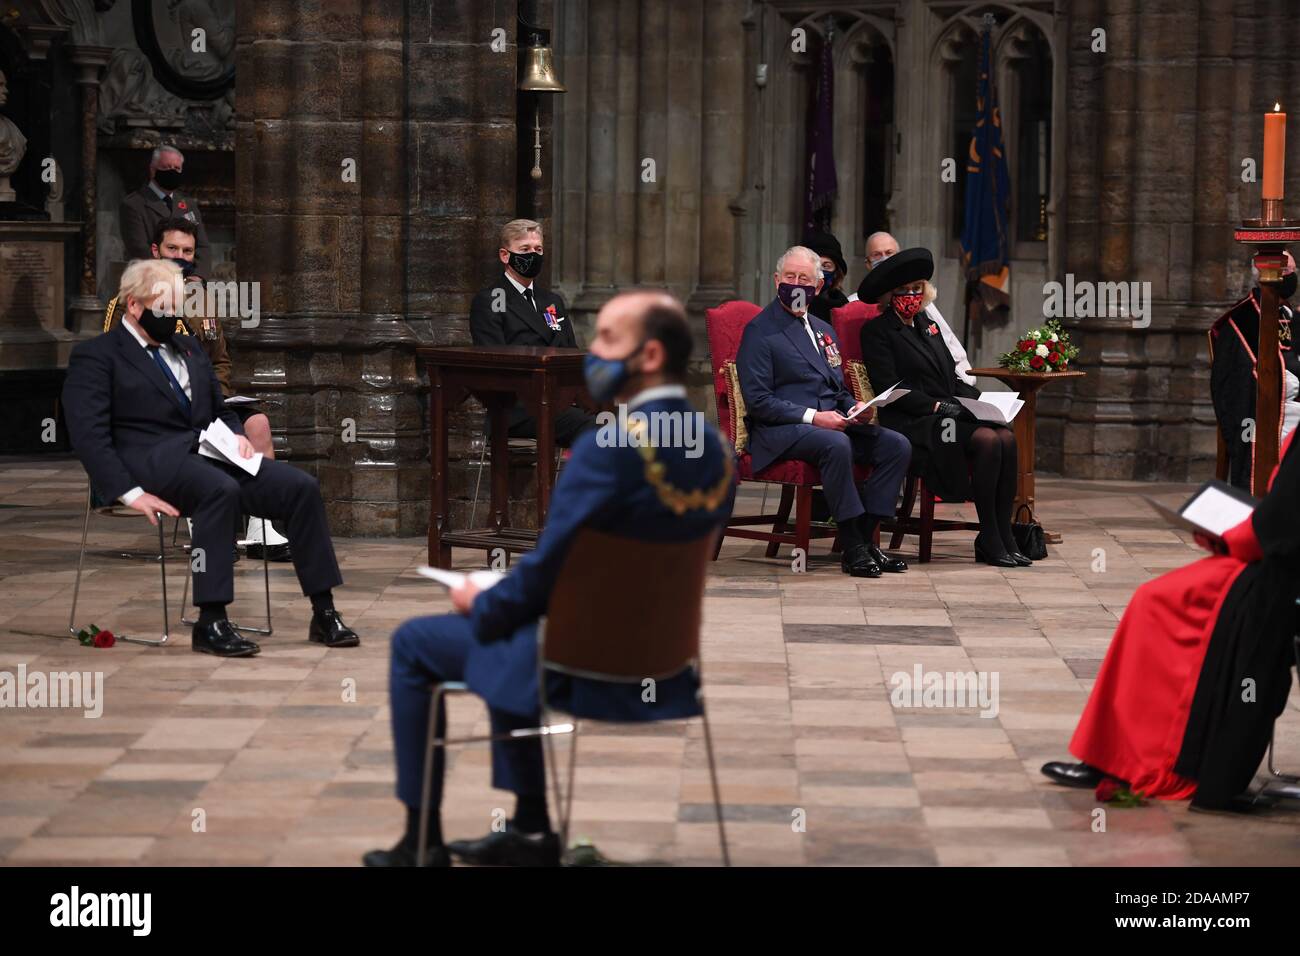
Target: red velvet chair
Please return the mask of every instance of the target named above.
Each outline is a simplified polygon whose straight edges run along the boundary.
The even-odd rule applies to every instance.
[[[926,486],[918,470],[910,469],[904,485],[902,502],[894,521],[883,523],[884,530],[893,531],[888,549],[896,550],[906,534],[918,535],[919,561],[924,564],[931,560],[933,534],[937,531],[979,530],[979,523],[950,519],[936,519],[934,515],[935,496]],[[840,343],[840,349],[845,360],[846,380],[858,401],[868,401],[874,397],[864,365],[860,339],[862,325],[880,315],[881,307],[859,301],[831,311],[832,326]],[[920,503],[920,517],[911,516],[918,499]]]
[[[797,461],[779,461],[755,475],[752,470],[750,453],[745,451],[737,454],[737,476],[742,481],[765,482],[781,485],[781,499],[776,513],[730,518],[723,535],[767,542],[766,557],[775,557],[782,543],[808,551],[810,539],[837,538],[838,531],[832,527],[811,527],[812,492],[822,483],[818,469],[809,463]],[[719,425],[734,449],[737,432],[744,428],[743,417],[737,414],[739,383],[734,362],[746,324],[762,310],[750,302],[733,300],[706,311],[706,323]],[[869,476],[870,469],[855,465],[855,478],[861,482]],[[751,529],[755,525],[771,525],[771,531]],[[795,513],[794,525],[789,520],[792,506]],[[839,551],[838,540],[832,550]]]

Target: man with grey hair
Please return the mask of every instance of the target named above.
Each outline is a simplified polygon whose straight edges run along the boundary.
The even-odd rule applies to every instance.
[[[903,560],[885,555],[873,542],[879,521],[892,516],[911,457],[911,443],[902,435],[873,423],[871,412],[863,412],[845,384],[840,350],[831,326],[809,313],[809,305],[824,285],[820,255],[805,246],[793,246],[779,258],[773,280],[777,297],[745,327],[736,360],[750,438],[751,467],[755,476],[780,460],[806,461],[818,468],[824,493],[840,532],[842,572],[857,577],[878,577],[884,572],[904,572],[907,567]],[[854,464],[872,466],[872,474],[859,489],[853,473]]]
[[[942,338],[955,363],[957,377],[971,386],[977,381],[971,373],[972,367],[965,349],[940,312],[936,304],[931,302],[924,311],[939,329]],[[900,251],[898,243],[890,233],[883,231],[877,231],[866,238],[865,264],[868,271],[872,270],[876,265]],[[848,296],[848,302],[858,301],[857,292]],[[876,303],[868,303],[875,308]]]
[[[184,156],[177,148],[164,145],[153,150],[150,157],[148,183],[124,197],[119,208],[119,224],[127,260],[151,258],[153,238],[160,223],[173,218],[184,219],[194,224],[196,233],[196,248],[194,258],[194,275],[204,277],[211,266],[209,244],[197,203],[177,190],[182,180]]]

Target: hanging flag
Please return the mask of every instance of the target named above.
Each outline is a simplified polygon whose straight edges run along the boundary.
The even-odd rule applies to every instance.
[[[831,205],[837,189],[837,181],[833,151],[833,92],[832,29],[828,28],[820,45],[818,68],[812,92],[806,141],[807,186],[805,195],[804,232],[817,231],[830,231]]]
[[[961,237],[963,264],[967,279],[967,299],[970,319],[987,318],[993,311],[1009,309],[1009,256],[1007,228],[1010,205],[1010,181],[1003,145],[1001,121],[991,67],[991,24],[987,18],[981,36],[977,97],[978,120],[970,142],[967,169],[964,222]]]

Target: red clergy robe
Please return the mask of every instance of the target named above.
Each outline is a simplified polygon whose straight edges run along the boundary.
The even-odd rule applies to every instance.
[[[1069,748],[1076,758],[1130,784],[1132,790],[1153,798],[1186,800],[1197,791],[1197,782],[1175,772],[1210,640],[1231,587],[1251,564],[1262,559],[1261,547],[1253,522],[1258,513],[1226,533],[1229,554],[1207,557],[1145,583],[1136,590],[1119,623]],[[1279,458],[1284,458],[1295,435],[1291,435]]]

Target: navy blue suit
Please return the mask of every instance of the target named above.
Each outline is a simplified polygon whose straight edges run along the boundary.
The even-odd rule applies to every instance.
[[[71,443],[98,494],[112,502],[136,486],[167,501],[193,520],[193,546],[204,554],[204,571],[193,571],[194,604],[229,604],[233,599],[233,538],[240,510],[286,522],[294,564],[304,595],[323,593],[342,583],[316,478],[286,463],[264,458],[256,476],[197,453],[199,432],[219,417],[237,434],[244,433],[238,416],[225,406],[220,384],[203,347],[191,336],[176,335],[171,343],[187,365],[191,395],[188,412],[161,369],[121,321],[109,331],[78,345],[71,353],[62,396]]]
[[[411,619],[394,634],[390,681],[390,699],[397,770],[397,797],[409,807],[419,806],[431,689],[433,683],[462,680],[488,704],[494,733],[536,725],[538,709],[537,621],[544,615],[571,542],[583,527],[640,540],[687,541],[714,534],[730,515],[734,484],[718,508],[672,513],[645,478],[645,463],[636,447],[601,447],[599,429],[581,435],[558,479],[537,548],[519,558],[505,579],[476,597],[469,615],[449,614]],[[659,684],[653,714],[644,706],[639,683],[613,686],[574,678],[548,679],[548,703],[577,716],[623,720],[667,719],[698,714],[698,675],[688,673]],[[666,479],[685,491],[714,486],[725,472],[727,452],[714,429],[704,428],[701,456],[689,459],[684,448],[657,448],[655,457],[667,467]],[[542,752],[538,738],[493,744],[493,786],[527,796],[544,795]],[[698,415],[685,399],[672,397],[648,402],[635,410]],[[442,758],[439,750],[433,771],[435,808],[441,791]],[[438,732],[441,737],[446,718],[440,714]]]
[[[775,299],[746,326],[736,359],[745,404],[752,468],[757,473],[776,461],[792,459],[810,462],[818,467],[827,501],[837,521],[847,521],[866,513],[879,519],[893,515],[898,493],[907,471],[912,449],[904,436],[875,424],[855,425],[843,432],[804,423],[805,410],[848,412],[856,402],[844,381],[841,366],[832,366],[827,353],[840,349],[831,325],[809,314],[810,324],[822,347],[815,347],[801,321]],[[873,465],[873,472],[860,491],[853,480],[853,462]]]

